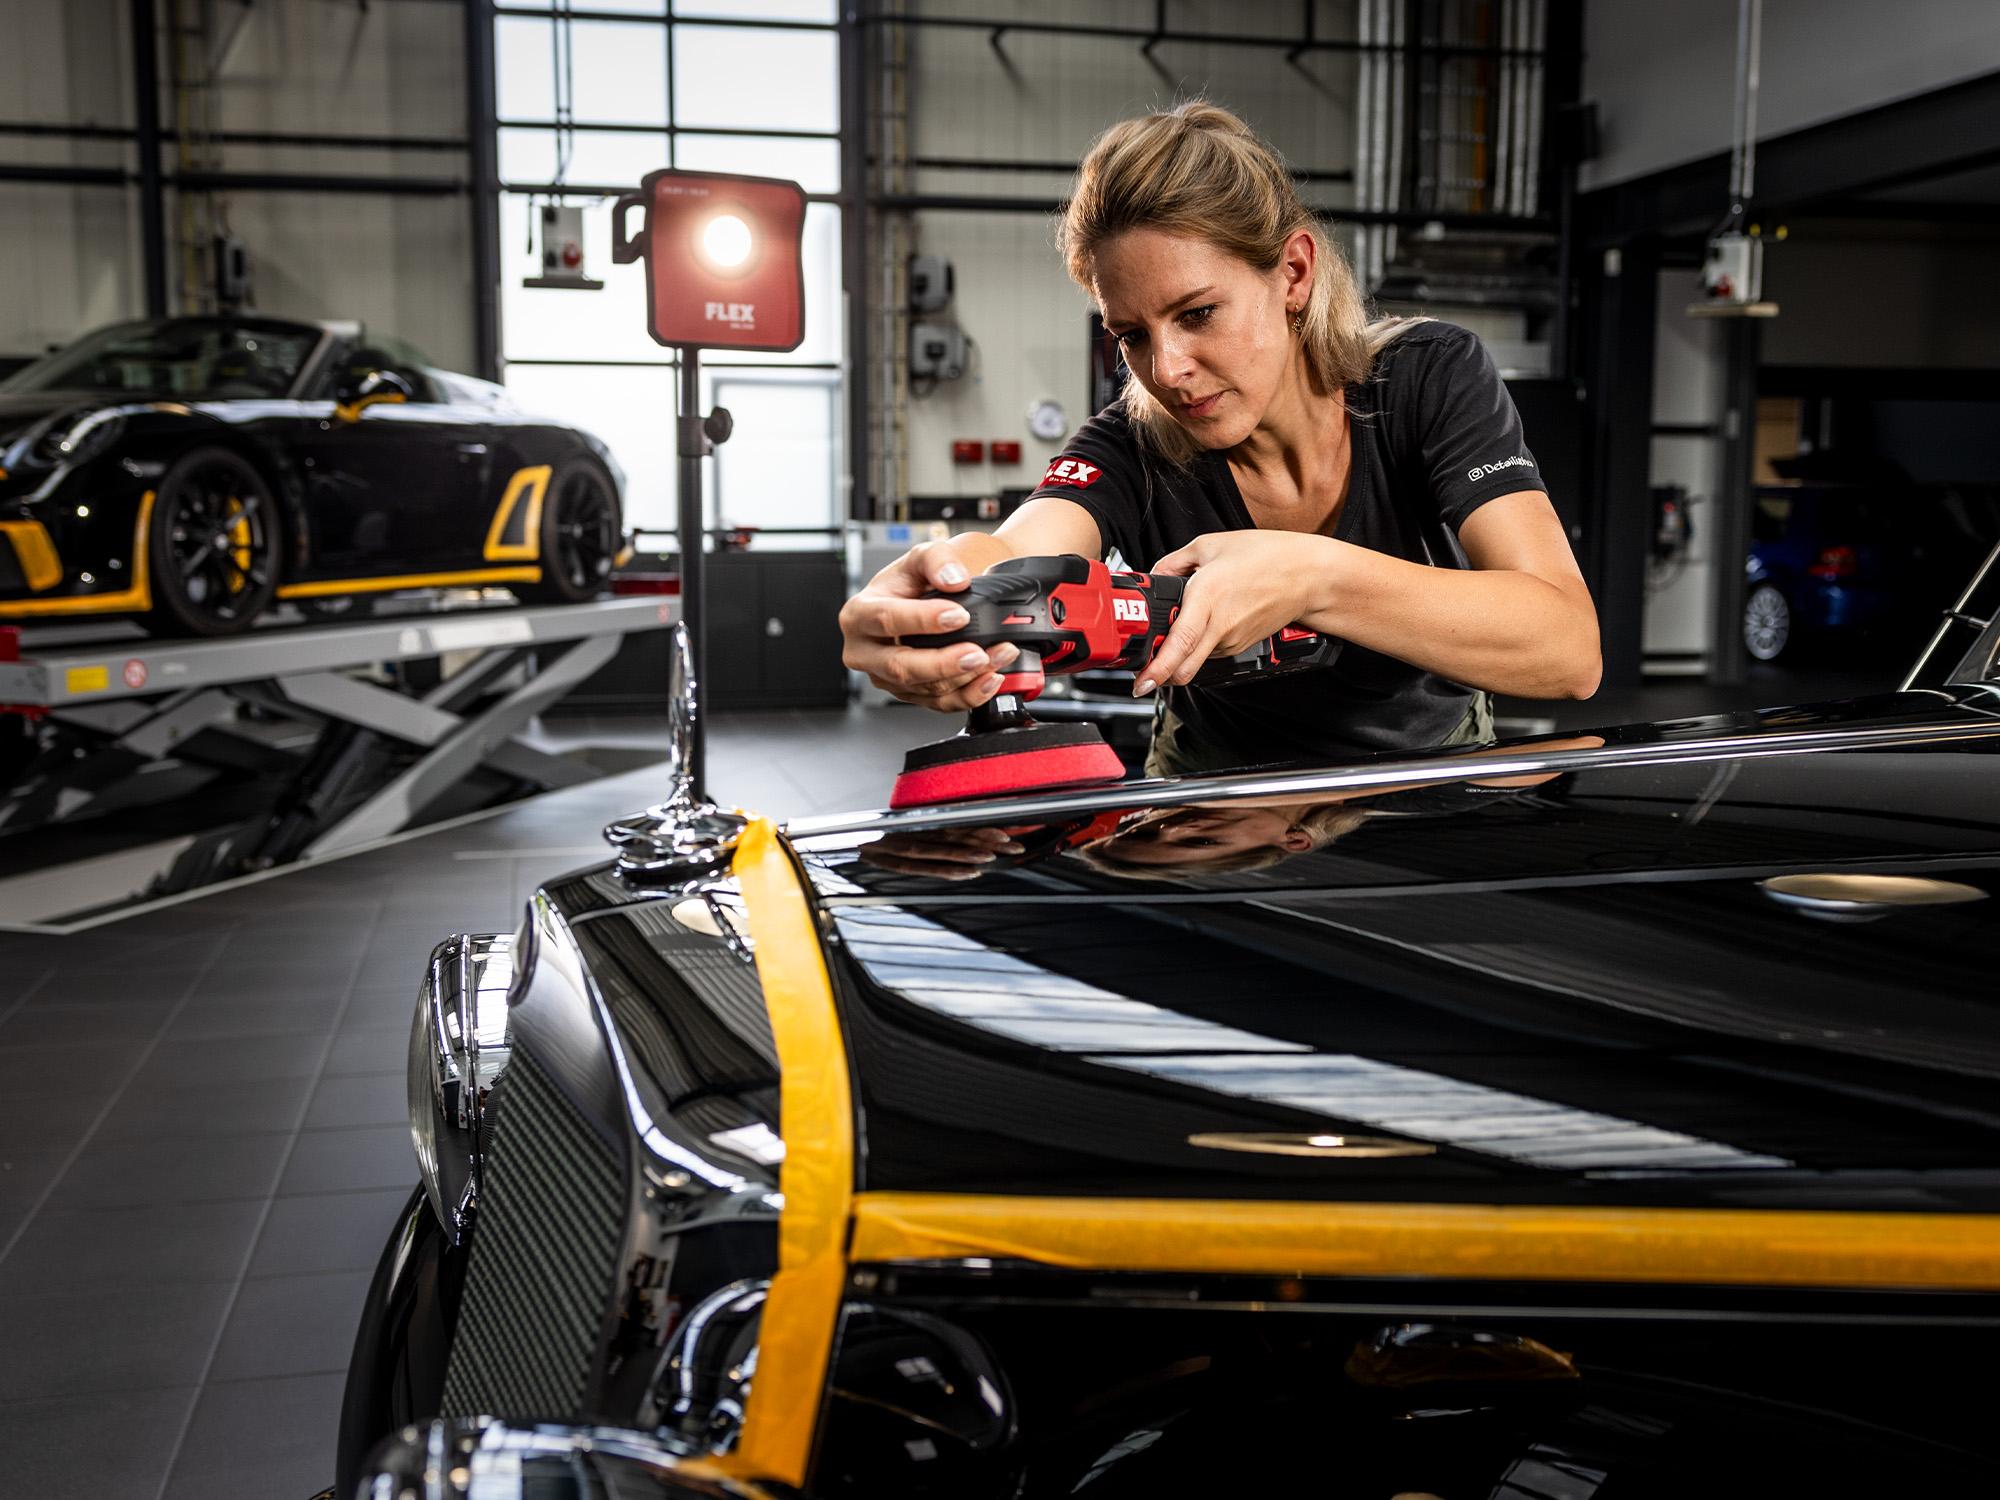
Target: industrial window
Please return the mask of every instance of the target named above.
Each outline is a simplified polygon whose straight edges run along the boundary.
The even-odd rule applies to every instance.
[[[627,524],[649,530],[672,530],[677,506],[673,422],[677,361],[646,334],[643,266],[611,263],[611,201],[655,168],[673,167],[791,178],[825,199],[840,193],[839,41],[834,0],[673,0],[590,0],[587,19],[568,19],[548,0],[501,0],[494,25],[501,212],[503,379],[524,409],[581,426],[606,442],[627,476]],[[839,204],[818,200],[809,206],[805,229],[806,342],[788,356],[718,351],[703,353],[703,404],[729,404],[737,418],[737,438],[721,450],[710,481],[726,491],[720,516],[711,500],[709,525],[781,528],[837,527],[844,345]],[[585,267],[603,291],[525,287],[540,270],[539,209],[555,201],[582,207]]]

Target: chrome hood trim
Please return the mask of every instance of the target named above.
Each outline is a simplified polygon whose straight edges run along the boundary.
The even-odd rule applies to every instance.
[[[722,809],[703,797],[692,781],[692,740],[699,709],[689,633],[685,621],[674,624],[671,644],[672,672],[669,714],[671,790],[666,800],[637,815],[605,825],[602,836],[617,850],[619,873],[650,884],[688,880],[728,861],[749,819],[734,811]]]
[[[2000,737],[2000,716],[1964,720],[1861,727],[1763,731],[1689,739],[1606,745],[1587,749],[1539,750],[1529,743],[1513,754],[1458,754],[1330,768],[1239,773],[1212,777],[1141,779],[1073,790],[964,801],[927,807],[828,815],[790,820],[783,830],[791,840],[914,827],[992,826],[1099,813],[1126,807],[1161,809],[1191,804],[1448,783],[1467,779],[1806,755],[1842,750],[1895,748]],[[1940,695],[1939,709],[1955,707]]]

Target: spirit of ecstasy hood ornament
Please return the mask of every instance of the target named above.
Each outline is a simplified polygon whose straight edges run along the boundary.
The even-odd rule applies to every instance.
[[[666,800],[635,816],[606,825],[603,837],[617,849],[620,872],[656,883],[693,877],[727,860],[748,821],[742,815],[718,807],[703,796],[692,775],[694,734],[700,707],[687,624],[679,622],[672,629],[669,719],[671,789]]]

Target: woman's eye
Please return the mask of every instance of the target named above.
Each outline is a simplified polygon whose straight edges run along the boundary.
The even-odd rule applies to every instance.
[[[1129,349],[1143,342],[1144,336],[1143,331],[1135,329],[1114,336],[1121,347]]]
[[[1202,327],[1216,310],[1216,304],[1208,304],[1186,310],[1181,317],[1183,325],[1192,328]]]

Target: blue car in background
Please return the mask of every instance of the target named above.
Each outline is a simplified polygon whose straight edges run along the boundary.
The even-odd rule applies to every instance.
[[[1753,659],[1766,662],[1797,654],[1802,646],[1901,635],[1906,625],[1932,617],[1945,601],[1931,587],[1932,562],[1918,505],[1892,504],[1874,489],[1817,484],[1759,486],[1755,491],[1751,550],[1747,562],[1743,631],[1746,650]]]

